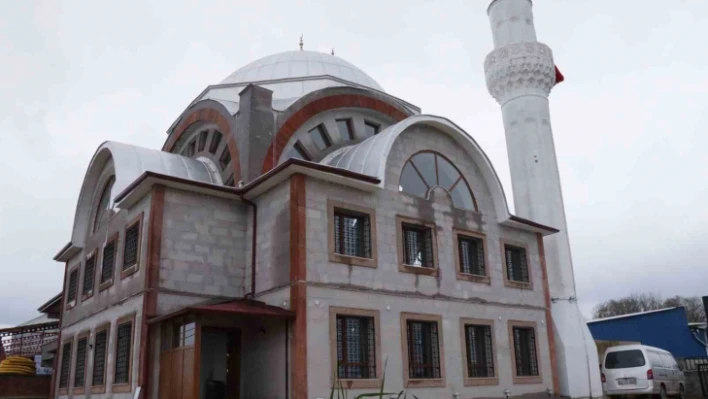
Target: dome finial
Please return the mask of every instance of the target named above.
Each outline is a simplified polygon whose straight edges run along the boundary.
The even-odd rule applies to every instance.
[[[301,34],[299,44],[300,51],[304,50],[303,49],[303,34]]]
[[[335,48],[333,47],[331,51],[331,55],[334,56],[335,54]]]

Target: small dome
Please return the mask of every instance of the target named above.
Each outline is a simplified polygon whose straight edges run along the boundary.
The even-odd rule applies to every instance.
[[[253,62],[237,70],[221,82],[221,84],[232,84],[262,82],[322,76],[328,75],[340,79],[362,86],[368,87],[383,92],[384,90],[374,79],[352,64],[336,56],[312,51],[288,51],[267,56]]]

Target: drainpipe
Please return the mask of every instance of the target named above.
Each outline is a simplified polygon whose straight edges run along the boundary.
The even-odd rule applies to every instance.
[[[253,202],[244,198],[241,194],[241,200],[252,207],[253,211],[252,236],[251,261],[251,291],[244,296],[244,298],[249,298],[253,299],[256,292],[256,264],[257,230],[257,218],[258,210],[257,205]]]

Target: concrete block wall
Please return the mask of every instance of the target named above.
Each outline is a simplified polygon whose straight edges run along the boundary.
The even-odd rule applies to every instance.
[[[73,337],[72,346],[72,356],[68,395],[57,395],[58,398],[66,398],[81,399],[88,397],[95,399],[111,398],[116,399],[129,399],[133,397],[133,392],[137,386],[139,367],[139,354],[142,318],[143,295],[141,294],[126,300],[90,317],[84,319],[70,326],[63,327],[62,331],[60,347],[69,337]],[[111,322],[109,337],[106,365],[106,392],[102,394],[86,394],[79,395],[71,393],[74,379],[77,343],[76,336],[90,330],[89,345],[87,349],[86,370],[86,376],[85,383],[90,393],[91,378],[93,366],[95,331],[96,327]],[[114,375],[116,345],[117,322],[120,318],[135,314],[131,347],[132,360],[131,380],[132,392],[122,393],[112,393],[112,386]],[[58,378],[54,380],[58,386]]]
[[[246,218],[244,205],[236,201],[168,188],[165,193],[163,234],[159,278],[159,287],[184,293],[204,294],[212,296],[239,297],[243,296],[246,265],[245,249],[246,245]]]

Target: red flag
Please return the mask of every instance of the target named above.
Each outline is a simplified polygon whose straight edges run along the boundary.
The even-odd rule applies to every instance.
[[[564,77],[564,76],[560,71],[557,66],[553,66],[555,67],[555,84],[557,84],[563,82],[565,78]]]

